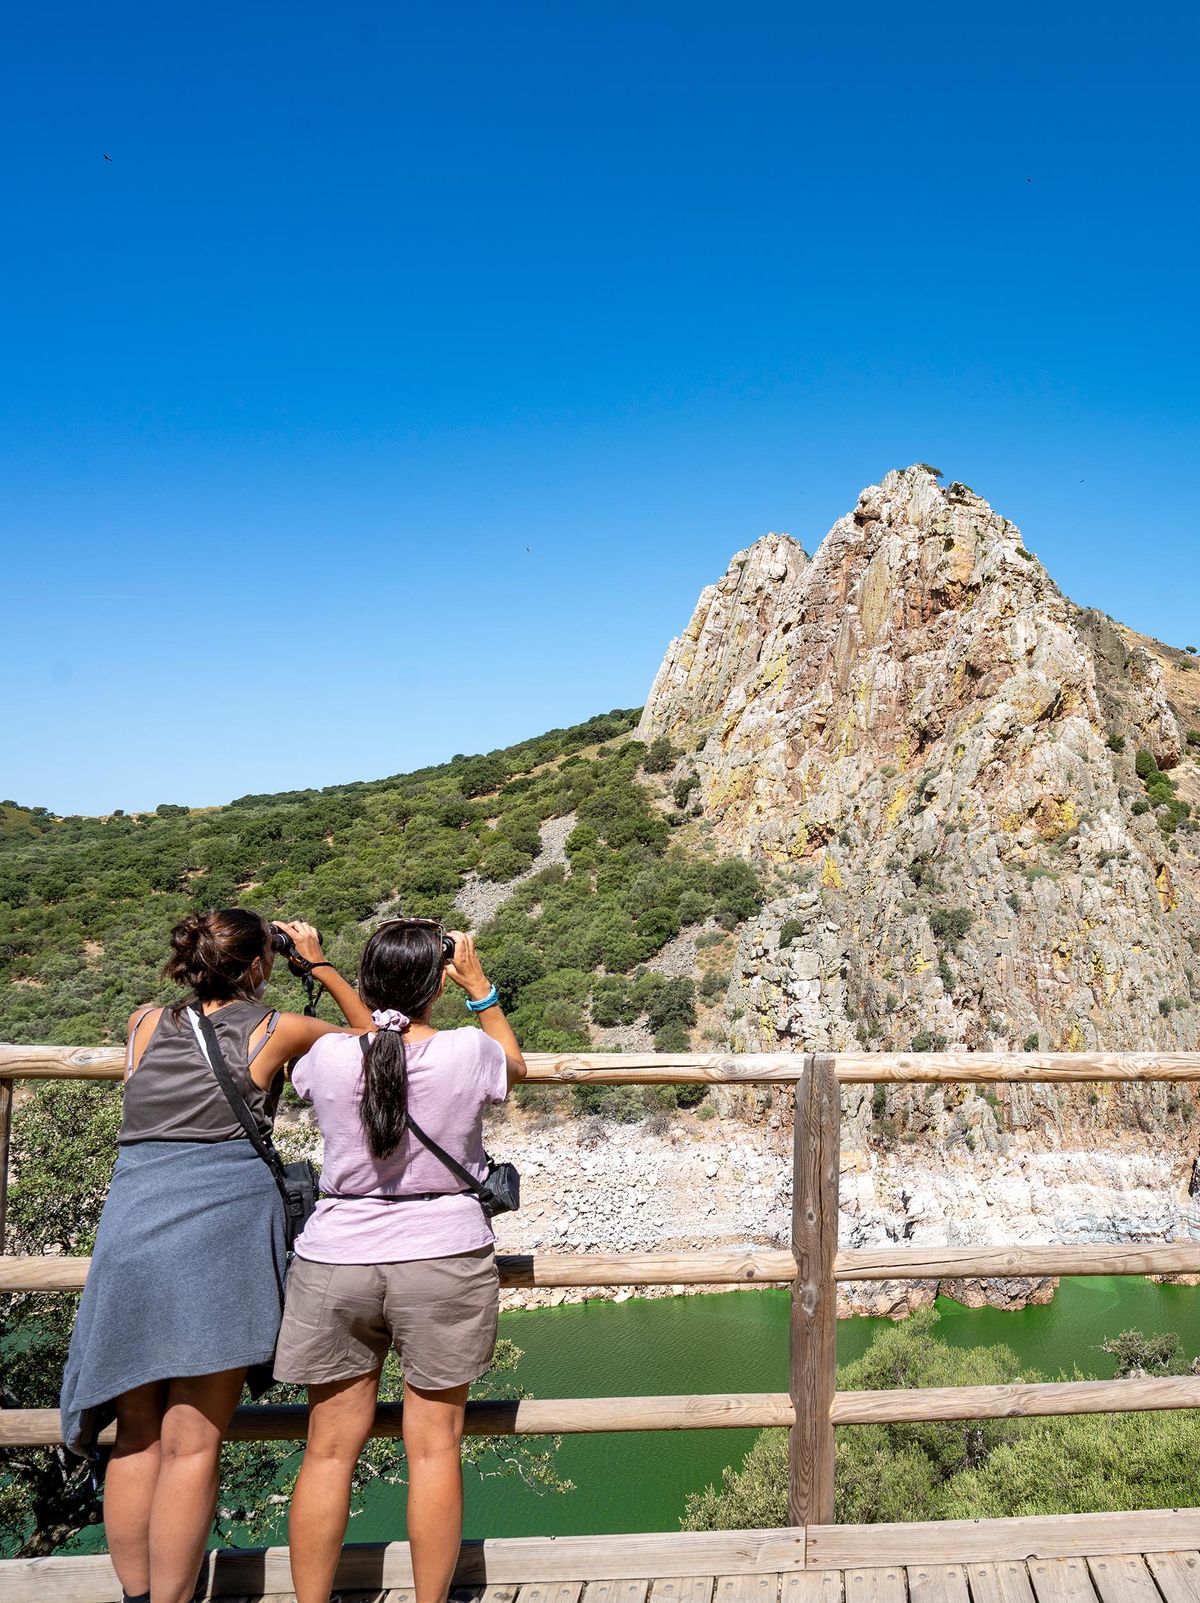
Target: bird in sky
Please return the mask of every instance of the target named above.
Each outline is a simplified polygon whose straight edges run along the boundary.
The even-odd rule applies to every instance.
[[[107,153],[102,153],[105,161],[112,162],[112,157]]]

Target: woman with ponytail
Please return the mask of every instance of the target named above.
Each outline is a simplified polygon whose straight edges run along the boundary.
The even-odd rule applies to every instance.
[[[358,1042],[343,1037],[319,1041],[293,1071],[294,1089],[312,1103],[324,1141],[323,1200],[297,1242],[274,1369],[277,1380],[308,1385],[310,1413],[306,1450],[291,1509],[290,1548],[296,1603],[328,1603],[348,1518],[352,1474],[374,1419],[381,1372],[389,1348],[396,1348],[405,1379],[403,1430],[409,1476],[407,1511],[416,1603],[445,1603],[460,1545],[462,1521],[461,1441],[468,1388],[491,1365],[497,1329],[498,1282],[491,1225],[475,1194],[413,1134],[416,1126],[480,1182],[488,1169],[482,1141],[482,1114],[526,1074],[524,1059],[468,935],[444,932],[430,920],[400,919],[375,930],[361,956],[358,994],[373,1011],[371,1031]],[[435,1030],[428,1018],[448,978],[461,988],[482,1029]]]
[[[104,1518],[109,1550],[127,1603],[186,1603],[192,1598],[215,1508],[220,1442],[247,1378],[255,1395],[266,1389],[281,1317],[286,1255],[283,1204],[273,1174],[250,1140],[214,1073],[208,1043],[216,1042],[230,1079],[264,1138],[269,1138],[286,1065],[338,1028],[315,1018],[272,1010],[259,1000],[273,966],[274,930],[258,914],[242,908],[190,915],[174,928],[164,973],[185,992],[175,1006],[140,1008],[130,1017],[119,1153],[73,1333],[60,1398],[63,1440],[73,1451],[98,1461],[97,1432],[115,1416],[117,1437],[104,1476]],[[316,931],[305,923],[278,924],[295,946],[294,964],[317,970],[351,1027],[360,1031],[372,1017],[351,986],[325,961]]]

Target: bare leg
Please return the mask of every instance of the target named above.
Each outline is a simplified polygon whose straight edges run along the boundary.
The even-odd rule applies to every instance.
[[[125,1593],[135,1596],[148,1592],[150,1585],[149,1531],[151,1507],[160,1464],[160,1434],[167,1393],[167,1382],[151,1382],[123,1394],[117,1400],[116,1442],[106,1470],[104,1486],[104,1523],[110,1557]]]
[[[409,1468],[407,1520],[414,1579],[416,1603],[445,1603],[461,1545],[463,1504],[461,1450],[468,1385],[441,1391],[427,1391],[406,1384],[403,1409],[403,1436]]]
[[[150,1581],[152,1603],[190,1603],[215,1510],[221,1441],[243,1386],[244,1368],[211,1375],[170,1381],[162,1427],[159,1468],[149,1525]]]
[[[289,1515],[290,1562],[297,1603],[328,1603],[349,1517],[352,1475],[374,1420],[381,1370],[347,1380],[309,1387],[309,1417],[307,1443]]]

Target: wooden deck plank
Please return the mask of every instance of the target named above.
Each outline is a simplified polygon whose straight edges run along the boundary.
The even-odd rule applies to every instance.
[[[806,1567],[828,1569],[859,1567],[867,1557],[874,1564],[919,1564],[931,1561],[996,1563],[1004,1560],[1194,1550],[1200,1523],[1200,1508],[1132,1512],[849,1526],[810,1526],[807,1530]]]
[[[715,1581],[713,1603],[778,1603],[780,1583],[780,1576],[775,1573],[718,1576]]]
[[[1200,1553],[1193,1551],[1146,1554],[1146,1562],[1166,1603],[1200,1603]]]
[[[553,1581],[641,1578],[663,1574],[675,1577],[768,1573],[774,1576],[804,1568],[805,1532],[785,1527],[775,1530],[643,1533],[577,1537],[517,1537],[464,1541],[455,1577],[455,1585],[544,1584]],[[120,1603],[121,1593],[107,1555],[100,1554],[0,1560],[0,1603],[41,1603],[52,1596],[55,1603]],[[281,1548],[225,1550],[206,1556],[199,1597],[282,1596],[290,1586],[289,1550]],[[344,1549],[335,1583],[339,1590],[412,1588],[411,1562],[406,1542],[383,1544],[351,1544]]]
[[[1036,1603],[1026,1564],[1020,1560],[1007,1560],[994,1563],[977,1563],[966,1566],[969,1589],[974,1603]]]
[[[600,1580],[588,1582],[583,1593],[583,1603],[645,1603],[650,1583],[648,1579],[626,1579],[622,1580]]]
[[[907,1580],[903,1566],[891,1564],[872,1568],[846,1569],[844,1576],[845,1603],[907,1603]]]
[[[715,1581],[713,1577],[693,1576],[657,1578],[651,1582],[650,1603],[711,1603]]]
[[[964,1567],[956,1564],[946,1565],[913,1565],[907,1567],[907,1578],[910,1603],[970,1603],[969,1591]]]
[[[1092,1582],[1086,1557],[1070,1557],[1066,1558],[1047,1558],[1030,1560],[1028,1568],[1037,1603],[1097,1603],[1097,1594]]]
[[[841,1570],[811,1570],[783,1575],[781,1583],[781,1603],[843,1603],[843,1578]]]
[[[528,1583],[520,1588],[518,1596],[518,1603],[579,1603],[583,1583],[578,1581],[570,1582],[544,1582]]]
[[[1161,1603],[1159,1591],[1141,1555],[1112,1555],[1088,1558],[1088,1565],[1093,1585],[1103,1603]]]

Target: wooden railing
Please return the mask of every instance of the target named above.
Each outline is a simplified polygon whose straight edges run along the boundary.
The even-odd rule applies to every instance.
[[[836,1283],[860,1280],[1200,1272],[1200,1243],[902,1247],[837,1250],[840,1083],[932,1083],[1200,1081],[1200,1053],[1074,1054],[770,1054],[729,1055],[530,1055],[530,1081],[557,1084],[794,1084],[795,1091],[791,1250],[760,1249],[661,1254],[516,1255],[500,1258],[502,1285],[573,1287],[667,1284],[792,1284],[788,1393],[737,1394],[479,1402],[468,1405],[468,1432],[531,1434],[729,1427],[786,1427],[790,1431],[788,1519],[801,1532],[828,1531],[834,1520],[834,1426],[871,1423],[1200,1408],[1200,1377],[998,1385],[872,1392],[837,1392],[835,1371]],[[0,1047],[0,1210],[7,1162],[12,1081],[38,1078],[121,1079],[120,1051],[47,1047]],[[0,1257],[0,1292],[79,1290],[86,1272],[86,1259]],[[300,1440],[306,1432],[303,1408],[270,1406],[238,1409],[230,1433],[237,1439]],[[0,1410],[0,1446],[58,1443],[58,1420],[54,1410]],[[398,1436],[403,1405],[380,1406],[374,1433]],[[805,1564],[802,1539],[791,1562]]]

